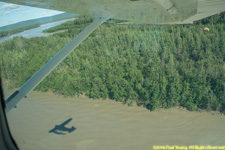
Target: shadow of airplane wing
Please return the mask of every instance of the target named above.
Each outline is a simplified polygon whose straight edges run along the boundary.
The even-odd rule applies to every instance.
[[[65,135],[65,133],[59,132],[57,132],[57,131],[53,129],[54,130],[50,130],[49,133],[55,133],[56,134]]]
[[[69,118],[69,119],[60,124],[59,126],[64,126],[69,123],[72,119],[73,118]]]

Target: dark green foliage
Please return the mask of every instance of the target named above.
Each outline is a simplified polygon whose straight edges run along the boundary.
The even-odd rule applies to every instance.
[[[80,18],[73,21],[69,21],[60,25],[44,30],[44,32],[49,33],[50,33],[62,30],[68,30],[69,34],[70,33],[74,32],[78,30],[79,27],[81,31],[94,20],[94,18],[86,16],[82,16],[84,17],[80,17]],[[65,35],[63,34],[62,34],[63,36]]]
[[[47,91],[50,90],[57,93],[69,96],[84,94],[92,98],[108,98],[132,105],[133,101],[136,101],[138,105],[143,105],[150,110],[154,110],[158,108],[169,108],[177,106],[182,106],[192,111],[199,108],[209,110],[214,110],[225,111],[225,43],[225,24],[221,23],[212,25],[209,25],[210,32],[204,31],[201,26],[196,25],[166,26],[140,25],[119,25],[106,23],[99,27],[46,78],[35,90]],[[47,37],[26,39],[18,37],[4,43],[0,45],[0,49],[2,77],[10,80],[10,87],[19,87],[37,71],[52,57],[93,20],[90,18],[81,18],[76,20],[65,23],[50,30],[54,31],[66,29],[65,33],[60,33]]]

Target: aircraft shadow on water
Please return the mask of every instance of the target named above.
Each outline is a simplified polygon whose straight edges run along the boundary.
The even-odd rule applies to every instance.
[[[73,118],[69,118],[69,119],[59,125],[55,125],[55,127],[47,132],[52,133],[64,135],[67,134],[65,132],[71,133],[72,132],[77,129],[73,126],[70,128],[65,127],[65,125],[67,125],[72,119]]]

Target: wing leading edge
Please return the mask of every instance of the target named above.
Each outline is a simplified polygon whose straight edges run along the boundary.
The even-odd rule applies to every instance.
[[[137,23],[154,23],[158,24],[167,23],[181,22],[194,15],[197,14],[198,8],[198,0],[62,0],[4,0],[0,0],[0,1],[4,2],[17,4],[49,9],[67,12],[76,13],[84,15],[93,15],[93,16],[101,14],[105,14],[110,15],[117,19],[128,20]]]
[[[136,23],[167,24],[180,24],[193,23],[193,21],[202,19],[209,16],[225,11],[225,0],[62,0],[1,0],[0,1],[4,2],[17,4],[49,9],[67,12],[76,13],[84,15],[93,15],[93,16],[101,14],[113,15],[113,18],[132,21]]]

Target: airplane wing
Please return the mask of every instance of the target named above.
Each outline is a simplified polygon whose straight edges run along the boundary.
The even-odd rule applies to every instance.
[[[190,17],[183,21],[179,22],[178,23],[178,24],[189,23],[193,23],[193,21],[201,20],[202,19],[213,15],[218,14],[225,11],[225,0],[198,0],[198,2],[197,13],[194,15]]]
[[[0,1],[4,2],[30,6],[68,12],[81,14],[84,15],[90,15],[107,14],[111,16],[116,19],[127,20],[131,21],[135,23],[168,24],[173,23],[180,24],[189,23],[193,23],[193,21],[197,20],[225,11],[225,0],[0,0]]]
[[[72,119],[73,118],[69,118],[69,119],[59,125],[60,126],[64,126],[68,124]]]

